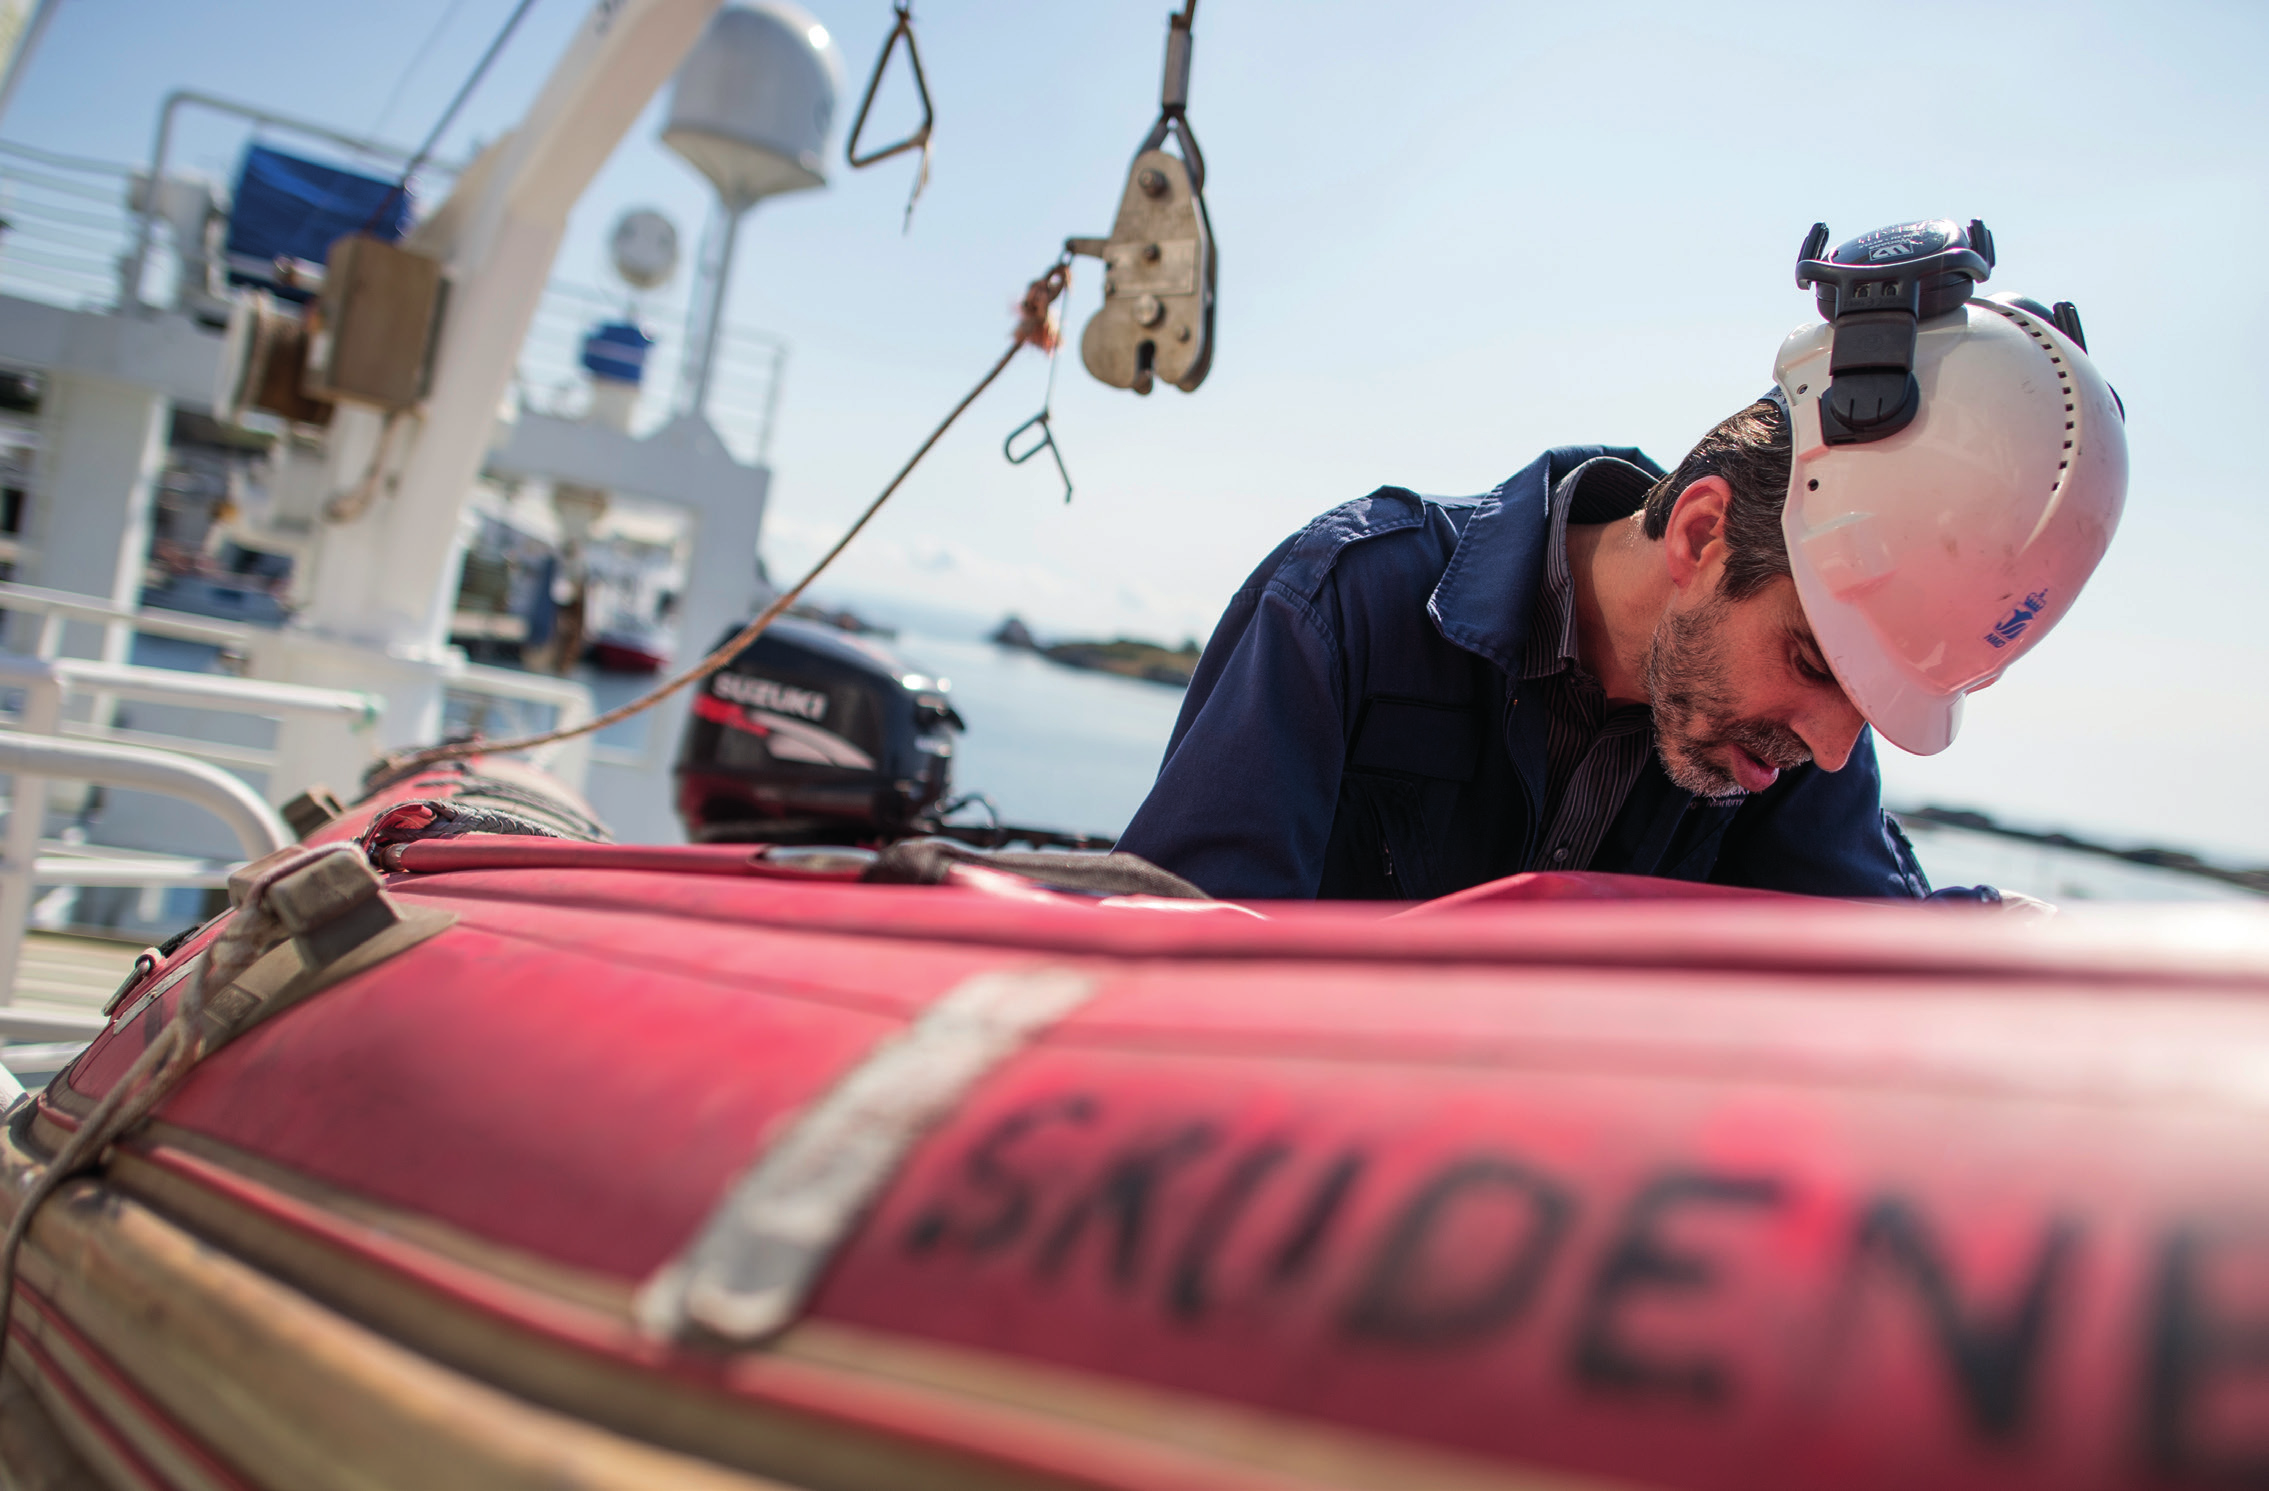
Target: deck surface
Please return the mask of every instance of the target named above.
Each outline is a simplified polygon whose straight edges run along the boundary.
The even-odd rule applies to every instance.
[[[76,1010],[99,1009],[124,978],[141,949],[140,943],[35,930],[27,933],[13,1000],[29,1006],[52,1006]]]
[[[11,1007],[32,1013],[96,1014],[126,976],[142,946],[133,942],[35,930],[26,934]],[[21,1040],[0,1044],[0,1066],[24,1079],[43,1078],[57,1070],[84,1046],[84,1040]]]

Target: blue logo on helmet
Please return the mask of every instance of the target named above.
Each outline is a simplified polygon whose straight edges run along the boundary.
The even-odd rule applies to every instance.
[[[2008,616],[1984,636],[1984,640],[1995,649],[2006,647],[2021,637],[2033,619],[2045,608],[2046,590],[2029,594]]]

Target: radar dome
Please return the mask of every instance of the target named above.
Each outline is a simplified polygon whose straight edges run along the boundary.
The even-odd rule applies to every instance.
[[[729,212],[740,213],[764,197],[826,185],[823,163],[841,80],[841,59],[827,30],[804,11],[779,0],[720,8],[677,73],[663,140],[712,182]]]

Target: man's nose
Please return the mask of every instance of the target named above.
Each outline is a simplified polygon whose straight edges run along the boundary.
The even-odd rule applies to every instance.
[[[1840,770],[1848,760],[1866,720],[1839,689],[1820,690],[1814,701],[1790,724],[1810,750],[1814,762],[1828,772]]]

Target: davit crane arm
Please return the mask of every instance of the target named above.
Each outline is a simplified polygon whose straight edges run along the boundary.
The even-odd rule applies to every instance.
[[[317,553],[307,621],[323,633],[413,656],[437,654],[444,645],[459,563],[458,515],[479,473],[522,346],[562,238],[568,213],[656,91],[674,73],[717,8],[720,0],[596,0],[520,126],[482,152],[441,207],[417,228],[404,246],[440,261],[449,282],[426,397],[399,450],[391,500],[369,505],[358,518],[326,528]],[[342,404],[333,432],[334,488],[351,485],[375,448],[384,415],[373,409]]]

